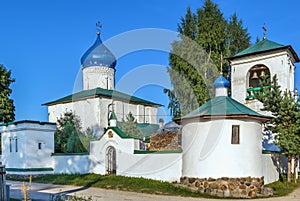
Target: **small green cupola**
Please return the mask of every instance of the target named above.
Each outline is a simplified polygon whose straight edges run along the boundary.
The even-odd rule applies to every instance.
[[[116,115],[114,111],[111,111],[109,117],[108,122],[109,120],[109,127],[117,127],[117,119]]]

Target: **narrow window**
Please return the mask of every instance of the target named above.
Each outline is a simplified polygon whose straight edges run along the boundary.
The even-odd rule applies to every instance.
[[[12,151],[12,140],[13,139],[9,138],[9,149],[11,153]]]
[[[240,144],[240,126],[238,125],[232,125],[232,133],[231,144]]]
[[[38,149],[41,150],[42,148],[42,143],[40,141],[38,144]]]
[[[18,138],[16,138],[15,141],[15,151],[18,152]]]

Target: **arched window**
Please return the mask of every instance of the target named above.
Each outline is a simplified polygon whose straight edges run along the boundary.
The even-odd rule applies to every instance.
[[[114,147],[110,146],[106,149],[106,173],[109,174],[116,174],[116,151]]]
[[[246,99],[248,100],[255,99],[255,92],[259,92],[261,90],[260,86],[260,82],[263,77],[266,76],[270,76],[270,73],[269,68],[264,65],[256,65],[250,69],[247,74],[247,97]]]

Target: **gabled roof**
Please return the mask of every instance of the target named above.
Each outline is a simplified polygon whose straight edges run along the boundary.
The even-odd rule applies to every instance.
[[[132,136],[129,136],[120,129],[121,128],[115,127],[108,127],[108,129],[111,129],[116,133],[122,138],[136,138]]]
[[[226,96],[219,96],[210,100],[201,106],[197,109],[182,117],[180,119],[207,118],[207,119],[214,118],[249,118],[258,119],[263,121],[267,120],[272,117],[265,116],[258,113],[249,108],[235,100]]]
[[[94,88],[96,89],[86,90],[80,91],[80,92],[69,95],[56,100],[45,103],[42,105],[47,105],[47,106],[76,101],[82,100],[90,98],[102,97],[109,98],[115,100],[128,101],[126,102],[141,104],[151,106],[156,106],[158,107],[163,105],[149,101],[133,96],[114,90],[110,90],[101,88]]]
[[[300,61],[298,56],[294,50],[290,45],[284,46],[286,45],[279,44],[270,40],[265,39],[263,40],[258,42],[244,50],[238,53],[232,57],[228,58],[229,60],[233,60],[232,59],[244,56],[247,56],[260,53],[276,50],[285,49],[289,49],[294,57],[296,62],[298,62]]]
[[[108,127],[106,131],[105,132],[105,133],[110,129],[114,131],[120,138],[127,139],[139,139],[139,137],[135,136],[130,136],[128,135],[124,132],[118,127]],[[101,139],[104,135],[103,135],[99,138]]]

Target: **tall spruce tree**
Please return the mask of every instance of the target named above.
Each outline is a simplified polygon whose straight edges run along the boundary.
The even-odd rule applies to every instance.
[[[201,105],[214,95],[213,82],[219,74],[221,65],[226,66],[228,65],[225,60],[220,62],[221,57],[228,57],[237,53],[241,49],[250,45],[250,39],[249,35],[235,13],[227,22],[224,17],[217,5],[210,0],[206,0],[203,6],[197,10],[195,15],[188,6],[185,16],[181,18],[178,27],[181,40],[173,42],[169,58],[170,67],[168,71],[173,89],[164,89],[164,91],[169,97],[170,101],[168,106],[174,119],[181,116],[195,109]],[[226,75],[227,71],[225,67],[223,71]]]
[[[281,149],[282,154],[286,154],[288,159],[287,176],[287,181],[290,182],[292,170],[291,169],[291,164],[292,158],[299,159],[300,149],[300,114],[298,102],[295,99],[291,92],[286,90],[287,91],[282,92],[278,83],[277,75],[273,75],[272,81],[269,77],[267,77],[261,81],[262,90],[261,93],[257,94],[257,99],[263,103],[263,110],[271,112],[274,117],[266,124],[265,129],[271,131],[275,136],[275,142],[277,146]],[[295,182],[297,181],[295,178]]]
[[[227,36],[227,50],[226,55],[228,56],[232,56],[245,49],[249,47],[250,43],[249,44],[250,38],[250,36],[246,27],[244,29],[242,19],[238,19],[237,15],[235,12],[230,18],[228,23],[227,24],[227,30],[226,28]]]
[[[15,113],[14,115],[15,108],[13,100],[10,97],[12,90],[10,87],[10,85],[16,80],[12,78],[11,77],[11,71],[6,69],[1,63],[0,66],[0,123],[6,123],[14,121],[15,117]]]
[[[71,152],[75,153],[80,152],[85,152],[87,151],[85,147],[83,145],[80,139],[83,134],[81,131],[81,125],[79,117],[74,114],[73,112],[69,112],[67,111],[58,119],[57,123],[58,127],[54,134],[55,150],[56,153],[64,153]]]

